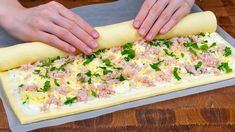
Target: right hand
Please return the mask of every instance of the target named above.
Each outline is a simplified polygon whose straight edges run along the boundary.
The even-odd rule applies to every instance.
[[[19,8],[9,11],[6,17],[2,20],[1,25],[8,33],[17,38],[26,41],[39,41],[45,43],[60,49],[64,51],[73,53],[77,50],[81,51],[87,55],[92,55],[92,50],[98,48],[98,44],[96,40],[99,36],[98,32],[86,22],[82,18],[60,4],[56,2],[51,2],[37,7],[31,8],[25,9],[27,8]]]

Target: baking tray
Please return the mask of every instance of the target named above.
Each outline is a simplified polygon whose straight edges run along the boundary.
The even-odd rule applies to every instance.
[[[58,125],[70,122],[76,121],[83,120],[96,117],[113,112],[131,108],[145,105],[167,100],[199,93],[208,91],[218,89],[229,86],[235,85],[235,79],[231,79],[224,81],[210,84],[191,88],[175,92],[160,95],[126,103],[106,108],[91,111],[59,118],[48,120],[38,122],[24,125],[21,124],[15,115],[10,106],[5,95],[4,96],[2,88],[0,88],[0,92],[2,100],[7,116],[10,128],[13,131],[28,131],[40,128]],[[99,26],[111,24],[133,19],[137,13],[142,4],[144,0],[118,0],[120,1],[110,3],[86,6],[72,9],[73,11],[77,13],[81,16],[87,21],[94,26]],[[18,40],[11,37],[4,31],[0,28],[0,47],[4,47],[13,45],[22,42]],[[220,27],[218,27],[217,30],[218,33],[231,44],[235,47],[235,40]],[[197,5],[193,5],[192,12],[198,12],[202,11]]]

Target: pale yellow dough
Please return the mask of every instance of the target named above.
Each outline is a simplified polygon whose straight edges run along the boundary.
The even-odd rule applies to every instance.
[[[217,76],[210,77],[205,80],[204,78],[197,79],[196,81],[184,82],[178,82],[177,84],[173,84],[167,87],[155,88],[149,89],[145,92],[137,94],[131,92],[129,96],[123,95],[119,95],[111,98],[107,98],[104,100],[98,100],[86,106],[82,107],[63,109],[59,109],[55,112],[51,112],[39,114],[34,116],[29,116],[22,112],[22,111],[16,102],[13,96],[10,92],[10,84],[14,82],[10,82],[8,72],[2,72],[0,75],[1,80],[6,95],[16,115],[22,124],[24,124],[55,118],[88,111],[107,107],[120,104],[127,102],[145,98],[158,95],[181,90],[192,87],[211,83],[225,80],[230,79],[235,77],[235,73],[226,74]],[[35,62],[35,61],[44,59],[48,57],[62,56],[66,56],[67,54],[56,49],[41,43],[29,43],[27,44],[23,44],[8,48],[0,49],[0,71],[8,70],[9,69],[14,68],[22,64]],[[163,38],[169,38],[175,36],[182,36],[190,34],[197,34],[201,32],[214,32],[217,26],[215,17],[213,13],[209,12],[203,12],[190,15],[186,17],[169,33],[163,36],[156,36]],[[118,24],[97,28],[101,35],[101,37],[99,40],[100,44],[100,48],[108,48],[114,46],[118,46],[123,44],[127,42],[132,42],[141,39],[138,35],[135,29],[132,28],[132,22],[131,21]],[[4,61],[6,64],[1,63]],[[227,43],[225,44],[232,46]]]
[[[39,42],[35,42],[31,43],[26,43],[17,45],[10,47],[4,48],[0,48],[0,72],[15,68],[23,64],[32,63],[39,60],[43,60],[47,58],[50,58],[58,56],[64,56],[68,55],[68,54],[55,48]],[[208,11],[206,12],[194,13],[187,16],[180,21],[171,31],[164,35],[159,35],[155,38],[170,38],[176,36],[184,36],[192,34],[198,34],[201,32],[215,32],[217,25],[216,17],[212,12]],[[126,22],[120,23],[96,28],[100,34],[98,41],[99,45],[99,48],[108,48],[116,46],[120,46],[128,42],[133,42],[142,39],[138,34],[137,30],[133,28],[131,20]]]

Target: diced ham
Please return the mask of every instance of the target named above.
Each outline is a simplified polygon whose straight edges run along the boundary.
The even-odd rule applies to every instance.
[[[98,88],[99,96],[102,97],[107,97],[114,93],[114,92],[110,87],[109,89],[108,85],[100,85],[96,88]]]
[[[37,91],[38,87],[36,84],[33,83],[25,86],[24,87],[25,91],[31,91],[34,92],[32,91]]]
[[[217,51],[219,52],[217,53],[224,54],[225,52],[225,50],[226,46],[224,45],[219,45]]]
[[[193,42],[198,43],[202,43],[204,41],[197,35],[191,35],[191,40],[192,38]]]
[[[69,90],[65,87],[60,87],[55,89],[59,92],[58,93],[66,96],[68,91]]]
[[[218,75],[222,72],[220,70],[216,68],[212,68],[211,71],[213,74]]]
[[[176,59],[171,57],[170,58],[166,58],[164,61],[165,64],[168,65],[172,65],[176,64]]]
[[[69,76],[69,72],[61,71],[53,71],[50,73],[50,77],[53,78],[63,78]]]
[[[195,66],[190,65],[186,65],[185,68],[186,70],[194,75],[199,75],[199,73],[195,68]]]
[[[113,53],[116,53],[120,51],[121,51],[122,48],[120,47],[114,47],[109,50]]]
[[[34,67],[35,68],[33,65],[29,64],[24,64],[26,65],[22,65],[20,69],[20,70],[25,71],[34,71]]]
[[[163,82],[161,81],[166,82],[170,82],[171,79],[170,75],[167,74],[163,72],[157,72],[155,76],[155,80],[159,82]]]
[[[87,91],[83,90],[78,90],[77,96],[76,96],[78,101],[88,101],[88,99],[89,95],[88,95]]]
[[[203,65],[210,67],[216,67],[219,63],[221,61],[217,58],[216,58],[211,54],[207,53],[203,53],[201,56],[203,63]]]
[[[142,83],[143,84],[144,84],[149,87],[151,87],[155,86],[154,82],[147,76],[143,76],[145,77],[138,78],[138,81]]]

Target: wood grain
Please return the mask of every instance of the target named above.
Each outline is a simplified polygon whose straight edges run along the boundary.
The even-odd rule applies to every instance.
[[[57,126],[35,130],[37,132],[45,132],[52,131],[65,132],[86,131],[84,132],[97,131],[107,132],[114,131],[145,131],[149,132],[162,131],[200,131],[207,132],[228,131],[235,132],[235,86],[203,93],[180,98],[153,104],[130,109],[116,112],[99,117],[91,119],[69,123]],[[218,19],[218,24],[234,37],[235,37],[235,0],[196,0],[198,5],[205,10],[209,10],[214,11]],[[100,3],[113,1],[111,0],[56,0],[69,8],[83,5]],[[0,131],[10,131],[9,128],[6,115],[3,107],[0,101]],[[45,3],[51,0],[19,0],[25,7],[31,7]]]

